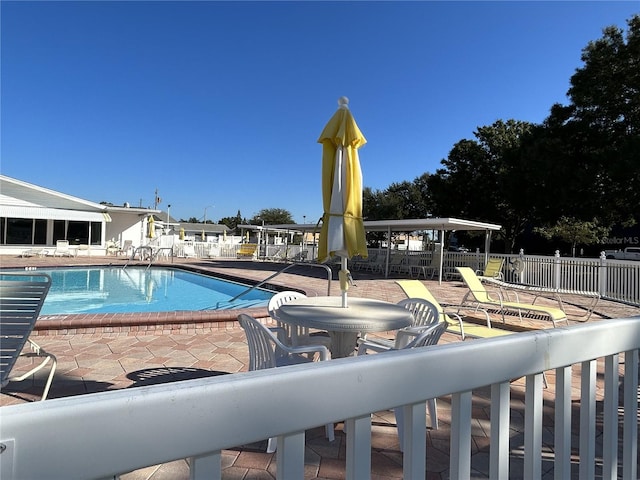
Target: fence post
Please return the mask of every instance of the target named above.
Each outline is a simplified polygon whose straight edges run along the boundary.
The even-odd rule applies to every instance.
[[[553,284],[553,288],[558,289],[561,287],[561,270],[560,251],[556,249],[554,256],[554,261]]]
[[[600,252],[599,279],[598,285],[599,289],[599,293],[603,298],[606,294],[607,276],[607,262],[606,255],[604,251]]]

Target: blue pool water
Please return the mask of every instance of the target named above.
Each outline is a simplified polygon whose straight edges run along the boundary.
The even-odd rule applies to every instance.
[[[235,296],[247,290],[249,286],[204,275],[173,268],[147,267],[91,267],[85,268],[36,269],[38,273],[48,273],[52,279],[52,284],[40,315],[92,313],[115,313],[162,312],[184,310],[213,310],[258,307],[267,305],[274,292],[262,289],[254,289],[233,302],[228,302]]]

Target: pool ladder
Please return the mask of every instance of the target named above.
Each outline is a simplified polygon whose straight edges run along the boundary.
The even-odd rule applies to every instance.
[[[252,286],[242,292],[231,299],[228,303],[231,303],[248,293],[270,281],[272,279],[284,272],[295,266],[302,266],[319,267],[324,268],[327,272],[328,287],[327,288],[327,296],[330,296],[331,285],[332,275],[332,271],[330,267],[324,264],[311,263],[305,262],[296,262],[288,265],[281,270],[273,274],[267,278]]]

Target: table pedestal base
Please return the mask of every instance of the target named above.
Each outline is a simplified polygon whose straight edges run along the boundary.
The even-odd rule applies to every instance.
[[[359,334],[358,332],[336,332],[330,331],[329,333],[331,340],[331,347],[330,349],[332,358],[342,358],[355,355],[355,351]]]

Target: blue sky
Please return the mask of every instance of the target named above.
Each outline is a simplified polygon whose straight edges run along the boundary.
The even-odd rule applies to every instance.
[[[364,185],[376,190],[435,171],[457,141],[473,137],[474,130],[502,118],[541,123],[554,103],[566,103],[570,77],[581,64],[581,50],[610,24],[626,28],[626,20],[640,11],[640,1],[540,2],[167,2],[21,2],[1,1],[1,172],[6,175],[94,202],[153,206],[155,189],[175,218],[204,217],[215,220],[240,213],[248,219],[264,208],[284,208],[291,212],[295,221],[313,223],[322,215],[320,184],[321,147],[316,139],[336,109],[339,96],[349,96],[351,109],[368,142],[360,151]]]

